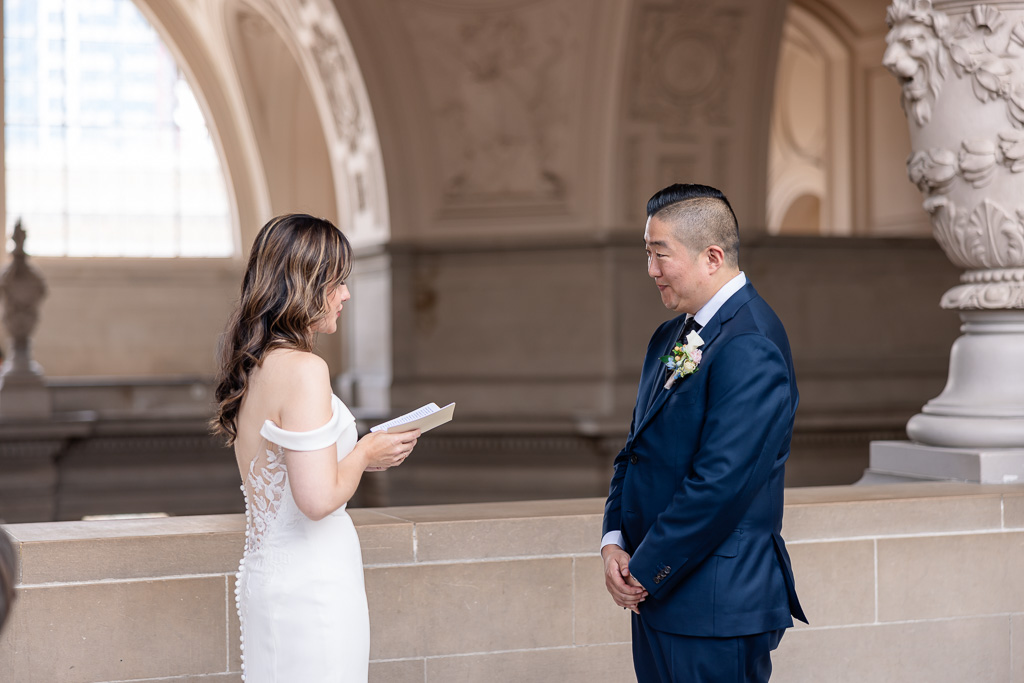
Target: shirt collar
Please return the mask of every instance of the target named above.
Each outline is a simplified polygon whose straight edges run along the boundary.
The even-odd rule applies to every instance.
[[[723,285],[709,301],[693,316],[698,324],[704,327],[711,320],[725,302],[746,285],[747,281],[745,274],[741,271],[740,273]]]

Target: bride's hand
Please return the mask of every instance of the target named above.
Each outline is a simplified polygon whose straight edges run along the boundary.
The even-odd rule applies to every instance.
[[[413,431],[391,434],[380,432],[372,432],[364,436],[357,445],[365,449],[367,463],[366,471],[380,471],[402,464],[414,448],[421,433],[419,429]]]

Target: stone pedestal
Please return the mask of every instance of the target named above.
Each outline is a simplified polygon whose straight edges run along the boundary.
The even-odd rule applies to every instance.
[[[1024,483],[1024,448],[953,448],[923,445],[902,441],[876,441],[871,443],[870,454],[870,467],[860,483],[879,483],[903,481],[923,481],[950,480],[986,484],[1009,484]]]
[[[0,366],[0,415],[5,419],[28,418],[49,418],[52,413],[52,403],[50,393],[40,367],[34,361],[24,370],[14,367],[14,363],[8,362]]]

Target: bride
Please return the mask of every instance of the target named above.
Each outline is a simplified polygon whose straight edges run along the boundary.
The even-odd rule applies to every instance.
[[[351,248],[345,236],[328,221],[301,214],[276,217],[262,228],[254,243],[243,280],[240,300],[224,334],[214,429],[233,444],[246,501],[246,542],[235,591],[241,627],[243,679],[251,683],[366,682],[369,656],[369,627],[359,540],[345,508],[365,472],[400,465],[415,446],[419,431],[398,434],[370,433],[358,441],[354,417],[332,392],[327,364],[312,352],[316,332],[335,333],[339,314],[350,295],[344,281],[352,266]]]

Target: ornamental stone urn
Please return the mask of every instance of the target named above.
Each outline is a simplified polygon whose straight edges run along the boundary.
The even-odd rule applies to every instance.
[[[992,482],[1024,481],[1024,4],[1017,2],[974,3],[950,0],[895,0],[886,12],[889,30],[883,64],[902,84],[901,102],[908,120],[912,149],[907,165],[909,178],[922,192],[936,239],[952,263],[964,269],[960,284],[942,295],[941,307],[959,312],[962,334],[953,345],[946,388],[907,423],[907,433],[914,444],[873,443],[871,468],[921,477]]]

